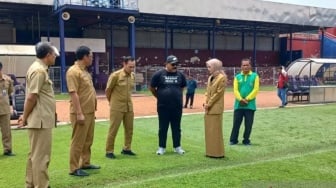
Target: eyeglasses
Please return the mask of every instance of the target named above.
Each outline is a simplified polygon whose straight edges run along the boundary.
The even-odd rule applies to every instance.
[[[176,66],[178,65],[175,63],[174,64],[170,64],[175,67]]]

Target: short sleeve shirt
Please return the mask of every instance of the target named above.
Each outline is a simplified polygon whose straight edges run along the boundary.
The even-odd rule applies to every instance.
[[[151,87],[156,88],[157,90],[157,107],[160,108],[167,108],[171,109],[182,108],[183,99],[183,89],[186,85],[186,79],[184,75],[180,72],[179,71],[175,72],[168,72],[164,69],[162,69],[154,74],[151,80]]]
[[[93,113],[95,112],[96,108],[96,93],[95,89],[93,85],[92,78],[90,74],[87,70],[85,66],[81,65],[77,62],[75,62],[75,64],[69,68],[66,74],[66,78],[68,90],[69,94],[71,92],[76,92],[79,98],[81,109],[84,114]],[[76,111],[72,101],[70,101],[70,113],[74,114]]]
[[[13,91],[13,82],[9,76],[3,74],[0,78],[0,107],[1,105],[0,111],[0,115],[9,114],[10,114],[10,110],[9,97]]]
[[[55,125],[55,118],[56,106],[53,87],[53,83],[50,79],[48,73],[48,67],[41,60],[37,59],[29,68],[27,72],[26,79],[26,95],[32,94],[36,94],[38,95],[36,104],[27,119],[27,128],[53,128]]]
[[[132,112],[133,110],[133,106],[131,97],[133,89],[134,89],[135,78],[134,73],[128,74],[122,69],[120,69],[110,75],[107,83],[106,90],[110,90],[111,92],[110,105],[110,109],[115,111],[126,112]]]

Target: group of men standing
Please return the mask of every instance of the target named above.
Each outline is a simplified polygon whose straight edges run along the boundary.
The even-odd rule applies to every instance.
[[[49,187],[48,167],[50,160],[52,140],[52,130],[56,125],[56,106],[52,82],[49,77],[48,67],[55,64],[55,60],[59,53],[57,49],[48,42],[39,42],[36,46],[36,59],[27,71],[26,80],[26,97],[23,114],[19,119],[19,127],[27,127],[30,145],[26,171],[26,187]],[[76,61],[68,70],[66,74],[67,85],[70,98],[70,117],[72,128],[69,165],[70,169],[69,174],[73,176],[86,176],[90,174],[83,170],[100,169],[100,166],[91,164],[91,147],[94,139],[95,113],[97,106],[96,94],[91,75],[87,69],[92,63],[93,57],[91,49],[86,46],[79,46],[76,51]],[[152,77],[149,89],[157,100],[157,109],[159,122],[157,155],[162,155],[166,153],[167,132],[170,125],[172,131],[173,151],[181,155],[185,153],[181,145],[181,128],[182,108],[187,107],[188,101],[183,107],[183,90],[187,84],[192,84],[193,90],[188,93],[192,95],[190,108],[192,108],[193,96],[197,85],[186,78],[183,73],[177,70],[178,60],[176,56],[170,55],[166,59],[164,68],[156,72]],[[110,159],[116,158],[114,146],[117,133],[122,121],[125,131],[124,145],[120,153],[132,156],[136,155],[132,150],[133,124],[134,118],[133,105],[131,97],[135,82],[134,70],[135,66],[135,58],[126,56],[123,60],[123,67],[109,76],[105,92],[110,108],[110,127],[107,135],[105,156]],[[204,104],[205,114],[206,157],[224,157],[224,149],[222,131],[222,117],[224,98],[224,93],[227,78],[222,69],[222,62],[217,59],[212,59],[206,62],[210,74],[206,93],[206,100]],[[235,104],[234,109],[234,122],[229,144],[234,145],[238,143],[239,128],[243,118],[245,118],[245,128],[243,144],[248,145],[252,144],[249,139],[252,127],[254,115],[256,108],[255,98],[259,89],[259,78],[257,74],[251,71],[251,64],[249,59],[242,59],[242,72],[235,76],[234,83]],[[14,90],[11,80],[1,74],[2,65],[0,63],[1,103],[8,103],[8,94]],[[2,134],[4,149],[4,155],[12,156],[10,130]],[[10,116],[9,109],[1,108],[0,113],[0,122],[9,121]],[[4,127],[1,123],[1,128],[3,133]]]

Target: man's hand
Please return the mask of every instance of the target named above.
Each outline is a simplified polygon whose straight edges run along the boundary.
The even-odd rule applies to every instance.
[[[20,115],[19,119],[18,120],[18,125],[19,123],[18,128],[22,128],[26,126],[27,124],[26,119],[22,116],[24,115]]]
[[[84,115],[82,114],[84,113],[79,113],[81,114],[77,114],[77,119],[76,123],[80,125],[84,125],[85,119]]]
[[[246,106],[248,104],[248,100],[244,99],[240,100],[239,104],[240,102],[240,106]]]

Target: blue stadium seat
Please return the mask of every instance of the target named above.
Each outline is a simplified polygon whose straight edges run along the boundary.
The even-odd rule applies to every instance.
[[[17,85],[15,86],[14,87],[14,91],[12,95],[12,102],[13,114],[11,115],[11,119],[18,119],[20,115],[22,115],[24,110],[25,96],[25,87],[22,85]]]

